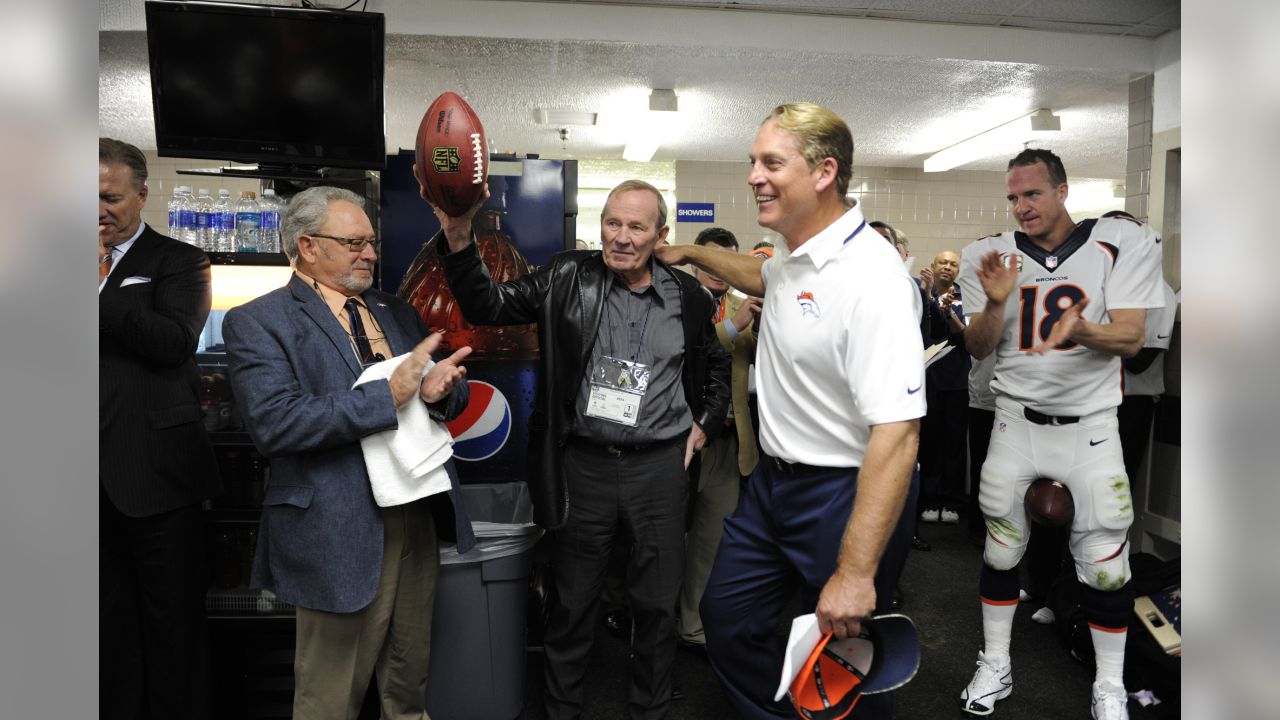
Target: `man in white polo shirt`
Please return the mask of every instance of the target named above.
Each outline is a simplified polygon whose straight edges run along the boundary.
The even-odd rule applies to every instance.
[[[844,200],[852,166],[853,138],[846,124],[827,108],[799,102],[774,108],[761,127],[751,149],[749,183],[755,191],[759,224],[781,234],[791,254],[761,262],[756,258],[683,245],[658,249],[660,259],[672,263],[692,263],[765,300],[756,355],[762,456],[735,510],[726,520],[722,542],[701,605],[709,656],[736,712],[747,720],[795,717],[792,707],[772,700],[782,666],[782,648],[775,633],[781,615],[798,587],[804,611],[816,611],[820,629],[842,638],[858,634],[862,620],[888,607],[901,564],[888,553],[903,553],[910,538],[910,523],[899,523],[917,450],[919,418],[925,413],[919,293],[893,248],[867,224],[858,206],[847,208]],[[889,717],[893,709],[886,695],[863,696],[851,717]]]

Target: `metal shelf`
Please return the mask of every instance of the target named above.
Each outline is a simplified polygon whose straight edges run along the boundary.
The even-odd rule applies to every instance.
[[[289,262],[284,253],[266,252],[257,253],[251,252],[206,252],[212,265],[270,266],[288,266]]]
[[[373,178],[368,171],[336,168],[301,166],[283,166],[259,165],[255,167],[222,167],[178,169],[176,173],[182,175],[190,175],[311,182],[330,181],[350,182],[355,181],[371,182]]]

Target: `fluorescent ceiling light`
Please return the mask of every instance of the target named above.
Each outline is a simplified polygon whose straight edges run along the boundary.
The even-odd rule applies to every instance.
[[[649,110],[638,118],[631,131],[630,138],[624,147],[623,160],[638,162],[650,162],[661,143],[671,140],[678,130],[678,99],[673,90],[667,89],[653,89],[649,96]]]
[[[998,154],[1016,151],[1024,142],[1042,137],[1044,133],[1059,131],[1061,126],[1060,117],[1055,115],[1048,108],[1041,108],[941,150],[925,159],[923,166],[924,172],[941,172]]]
[[[535,112],[538,124],[551,125],[559,127],[570,126],[594,126],[597,122],[597,113],[586,111],[550,109],[540,108]]]
[[[649,110],[652,112],[678,112],[678,98],[673,90],[669,89],[654,89],[649,96]]]
[[[623,152],[623,160],[637,162],[646,162],[650,161],[661,143],[655,134],[646,134],[645,136],[636,138],[627,143]]]

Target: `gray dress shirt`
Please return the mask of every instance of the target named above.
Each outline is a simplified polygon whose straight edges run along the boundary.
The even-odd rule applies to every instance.
[[[689,430],[693,419],[682,388],[682,369],[684,345],[679,283],[670,270],[650,259],[652,283],[637,291],[631,291],[623,280],[610,273],[603,312],[577,398],[571,435],[584,438],[599,444],[645,444],[673,438]],[[649,386],[640,406],[636,427],[632,427],[584,414],[591,391],[590,372],[602,355],[647,365],[650,370]]]

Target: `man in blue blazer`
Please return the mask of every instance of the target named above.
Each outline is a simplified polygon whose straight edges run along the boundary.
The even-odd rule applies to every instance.
[[[271,465],[251,581],[252,586],[273,589],[281,600],[297,606],[294,718],[355,720],[375,668],[383,718],[427,718],[424,705],[438,555],[437,535],[457,540],[460,553],[474,545],[451,463],[448,467],[452,490],[404,505],[381,508],[375,503],[360,444],[361,438],[398,427],[397,408],[411,402],[425,402],[432,417],[440,422],[460,415],[467,402],[465,369],[458,364],[471,350],[465,347],[422,373],[441,336],[431,335],[416,312],[405,301],[371,288],[378,244],[360,196],[337,187],[314,187],[294,196],[282,220],[282,242],[296,272],[287,285],[228,312],[223,325],[232,386],[252,440]],[[368,365],[405,353],[411,353],[387,379],[352,386]]]

